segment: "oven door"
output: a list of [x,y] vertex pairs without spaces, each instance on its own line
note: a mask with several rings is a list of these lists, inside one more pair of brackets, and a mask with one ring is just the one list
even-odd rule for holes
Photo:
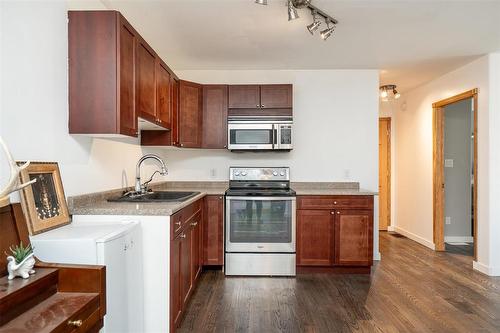
[[271,253],[275,252],[284,253],[295,253],[296,245],[295,241],[296,233],[296,201],[295,197],[252,197],[248,196],[238,197],[232,197],[226,197],[226,252],[244,252],[257,253],[262,252]]
[[276,134],[272,123],[244,123],[242,122],[234,123],[228,122],[228,149],[235,150],[272,150],[274,146]]

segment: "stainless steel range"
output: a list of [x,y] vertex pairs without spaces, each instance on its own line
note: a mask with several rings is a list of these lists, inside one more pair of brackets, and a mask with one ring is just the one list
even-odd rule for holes
[[230,186],[226,193],[225,275],[256,275],[295,276],[296,254],[296,244],[295,240],[296,228],[296,203],[295,192],[290,187],[290,175],[289,168],[285,167],[255,168],[245,167],[230,167]]

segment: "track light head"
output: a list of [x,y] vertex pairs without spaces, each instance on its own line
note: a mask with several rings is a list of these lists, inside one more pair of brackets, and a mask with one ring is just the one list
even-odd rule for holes
[[387,98],[388,94],[386,90],[385,89],[380,92],[380,97],[383,98]]
[[267,0],[255,0],[255,3],[258,4],[262,5],[266,5],[268,4]]
[[311,2],[311,0],[291,0],[292,3],[295,8],[304,8],[309,6]]
[[393,91],[394,97],[395,99],[399,99],[401,96],[401,95],[395,88]]
[[313,18],[313,22],[307,26],[308,31],[313,35],[316,30],[318,29],[321,24],[321,21],[316,19],[316,12],[313,11],[312,14]]
[[288,3],[288,21],[291,21],[299,18],[299,17],[298,13],[291,0],[289,0]]
[[320,32],[320,35],[323,40],[324,40],[328,39],[333,32],[334,32],[335,28],[335,26],[330,27],[330,22],[328,21],[326,21],[327,27],[328,28]]
[[[398,99],[402,96],[401,95],[396,89],[396,85],[392,84],[387,84],[389,85],[384,85],[380,86],[379,90],[380,92],[380,96],[383,101],[388,101],[394,99]],[[392,92],[392,95],[389,94]]]

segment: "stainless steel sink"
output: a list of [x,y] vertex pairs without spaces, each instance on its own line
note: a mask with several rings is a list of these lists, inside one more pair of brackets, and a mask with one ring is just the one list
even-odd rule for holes
[[120,197],[107,199],[112,202],[181,202],[193,197],[199,194],[201,192],[193,192],[159,191],[154,192],[150,192],[143,194],[134,195],[133,192],[125,194]]

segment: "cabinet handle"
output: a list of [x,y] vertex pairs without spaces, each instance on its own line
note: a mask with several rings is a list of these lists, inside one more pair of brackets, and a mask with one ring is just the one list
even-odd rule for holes
[[198,224],[198,222],[195,222],[191,223],[191,226],[197,226]]
[[71,326],[78,327],[82,326],[83,322],[82,320],[69,320],[67,324]]
[[185,239],[186,237],[186,233],[185,235],[184,233],[180,235],[180,239],[181,238]]

